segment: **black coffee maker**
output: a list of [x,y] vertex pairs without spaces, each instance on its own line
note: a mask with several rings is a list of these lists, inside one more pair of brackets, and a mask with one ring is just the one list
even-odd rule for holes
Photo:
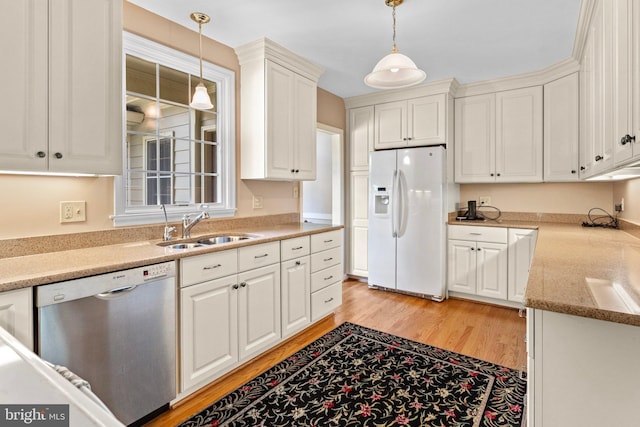
[[471,200],[467,202],[467,212],[465,216],[467,220],[475,220],[477,219],[476,202],[475,200]]

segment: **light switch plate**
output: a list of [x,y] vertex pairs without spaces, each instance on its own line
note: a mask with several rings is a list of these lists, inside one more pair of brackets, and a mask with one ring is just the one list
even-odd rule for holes
[[86,221],[86,201],[60,201],[60,223],[81,222]]
[[263,200],[263,196],[253,196],[253,209],[261,209],[264,207]]

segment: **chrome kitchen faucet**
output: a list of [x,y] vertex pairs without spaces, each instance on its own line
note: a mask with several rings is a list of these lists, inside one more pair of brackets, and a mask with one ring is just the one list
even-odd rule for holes
[[206,205],[201,205],[200,208],[203,211],[199,214],[192,220],[189,214],[185,214],[183,217],[183,238],[189,238],[191,229],[198,223],[204,219],[208,219],[209,217],[208,210],[207,212],[208,206]]

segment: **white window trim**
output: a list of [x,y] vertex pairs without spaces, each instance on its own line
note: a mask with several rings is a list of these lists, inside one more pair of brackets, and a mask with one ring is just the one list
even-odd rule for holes
[[[236,149],[235,126],[235,72],[219,66],[203,61],[203,77],[217,83],[218,121],[220,128],[218,138],[224,145],[221,151],[224,179],[221,188],[221,204],[207,204],[210,217],[230,217],[236,213],[236,166],[235,153]],[[133,34],[123,31],[123,66],[122,75],[125,82],[126,60],[127,54],[146,60],[159,63],[193,75],[199,76],[199,64],[197,58]],[[163,210],[159,206],[156,212],[152,212],[153,208],[126,208],[126,193],[124,176],[116,176],[114,180],[114,203],[115,211],[112,217],[115,226],[139,225],[165,222]],[[193,213],[199,210],[199,204],[184,206],[166,206],[168,221],[180,221],[185,213]],[[126,154],[126,112],[124,107],[126,103],[126,86],[122,94],[123,134],[123,149]],[[127,155],[123,159],[123,171],[127,170]]]

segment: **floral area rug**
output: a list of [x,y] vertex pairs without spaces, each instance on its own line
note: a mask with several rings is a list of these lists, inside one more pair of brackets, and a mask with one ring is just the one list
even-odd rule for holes
[[207,426],[314,426],[318,427],[337,426],[439,426],[466,427],[525,426],[524,403],[527,381],[519,377],[520,372],[508,368],[349,323],[344,323],[335,329],[181,424],[184,427]]

